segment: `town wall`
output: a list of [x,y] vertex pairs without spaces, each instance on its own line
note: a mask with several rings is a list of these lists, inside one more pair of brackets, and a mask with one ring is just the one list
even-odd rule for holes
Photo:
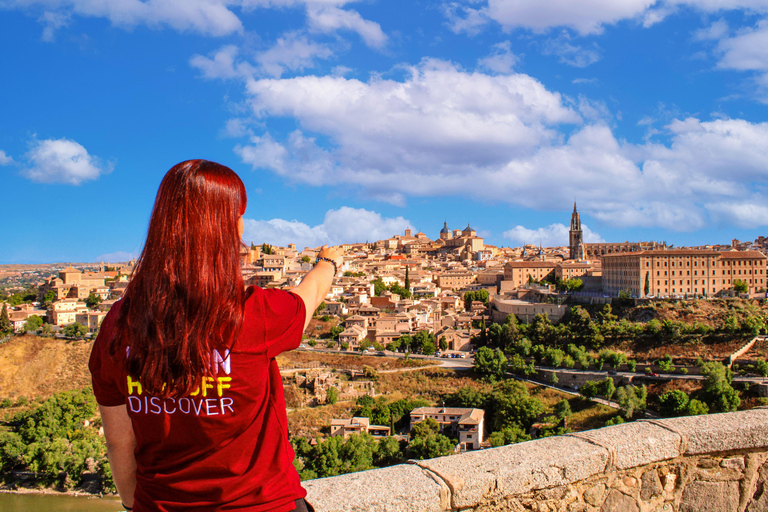
[[564,511],[587,512],[765,512],[768,508],[768,408],[738,412],[657,420],[645,420],[589,431],[548,438],[357,473],[304,482],[308,494],[307,499],[318,512],[376,511],[389,512],[436,512],[459,511],[485,512],[518,511],[547,512]]

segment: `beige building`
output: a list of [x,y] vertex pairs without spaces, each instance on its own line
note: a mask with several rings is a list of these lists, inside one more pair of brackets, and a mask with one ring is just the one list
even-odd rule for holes
[[549,261],[514,261],[504,264],[504,276],[500,286],[502,293],[513,290],[525,285],[531,281],[540,281],[545,278],[554,277],[557,263]]
[[713,296],[723,291],[732,290],[736,279],[746,283],[750,293],[766,288],[766,256],[756,251],[734,251],[722,252],[707,250],[681,249],[671,249],[619,254],[603,255],[603,291],[610,294],[617,294],[622,291],[637,297],[653,296],[658,297],[669,297],[691,295]]
[[91,292],[95,292],[99,295],[108,294],[108,288],[105,284],[105,275],[99,272],[83,272],[70,266],[62,269],[57,277],[52,276],[45,280],[44,284],[39,288],[43,296],[50,291],[54,291],[54,302],[68,298],[79,299],[84,299],[88,297]]
[[439,424],[441,433],[453,438],[458,438],[459,442],[468,448],[479,449],[483,441],[484,417],[484,410],[480,409],[466,408],[420,407],[410,411],[410,424],[411,430],[415,424],[430,418],[434,419]]
[[443,290],[459,290],[470,286],[477,281],[477,275],[471,272],[463,271],[447,271],[437,276],[437,286]]
[[372,436],[377,438],[389,436],[391,432],[390,427],[379,425],[371,425],[368,417],[354,417],[349,419],[332,419],[331,426],[331,435],[347,437],[351,434],[356,434],[367,433]]

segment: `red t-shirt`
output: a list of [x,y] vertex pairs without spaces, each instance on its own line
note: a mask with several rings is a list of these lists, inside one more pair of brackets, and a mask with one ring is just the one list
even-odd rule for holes
[[253,287],[245,305],[242,333],[230,350],[213,350],[212,359],[214,366],[212,377],[201,378],[201,386],[189,396],[181,398],[162,398],[145,394],[138,382],[126,374],[124,358],[110,356],[108,346],[116,328],[114,320],[121,302],[116,303],[105,319],[92,351],[89,366],[97,402],[104,406],[126,405],[136,438],[137,483],[134,511],[231,510],[280,512],[294,510],[294,501],[307,495],[292,464],[294,453],[288,441],[286,410],[282,383],[275,357],[285,351],[297,348],[300,343],[305,319],[305,305],[298,296],[286,291]]

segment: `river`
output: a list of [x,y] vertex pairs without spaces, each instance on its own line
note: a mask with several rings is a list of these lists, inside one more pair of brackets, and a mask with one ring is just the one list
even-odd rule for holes
[[53,512],[113,512],[123,510],[119,500],[115,498],[93,498],[55,494],[22,494],[0,493],[0,512],[38,512],[42,511]]

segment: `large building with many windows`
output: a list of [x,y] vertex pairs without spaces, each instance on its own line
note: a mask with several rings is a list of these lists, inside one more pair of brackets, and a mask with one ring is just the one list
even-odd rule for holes
[[622,291],[637,297],[655,296],[660,297],[670,297],[691,295],[706,296],[713,296],[725,290],[733,290],[735,281],[739,280],[745,282],[750,293],[766,288],[766,256],[756,251],[734,251],[722,252],[710,250],[680,249],[668,249],[614,254],[607,254],[602,257],[602,269],[603,291],[610,294],[617,294]]

